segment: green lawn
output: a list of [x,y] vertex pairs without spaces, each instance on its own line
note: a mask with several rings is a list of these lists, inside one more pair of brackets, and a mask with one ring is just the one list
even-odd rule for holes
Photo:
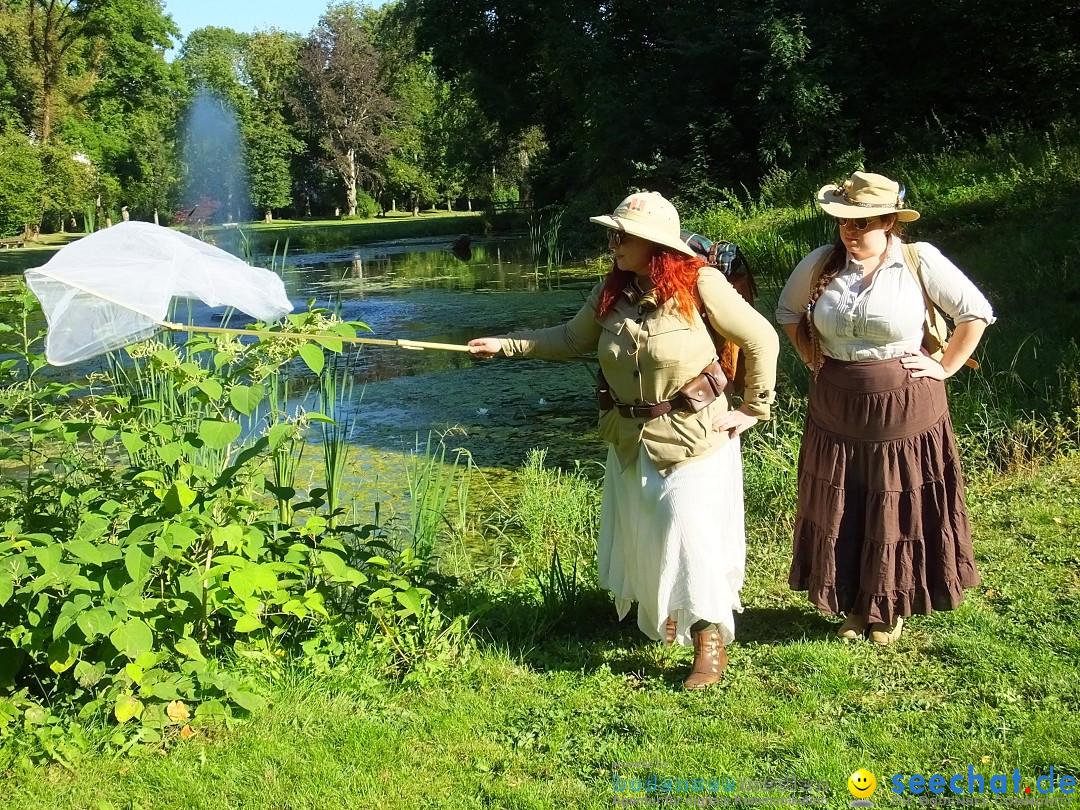
[[[590,594],[573,629],[528,638],[504,632],[506,615],[479,619],[475,647],[463,663],[416,686],[391,688],[358,667],[322,678],[286,671],[271,679],[271,709],[244,724],[139,757],[90,757],[64,767],[18,769],[0,787],[10,808],[536,808],[612,806],[612,762],[659,762],[663,766],[617,769],[621,777],[764,779],[788,774],[829,781],[829,807],[847,806],[846,778],[860,766],[874,772],[881,806],[892,774],[1005,773],[1020,769],[1026,788],[1053,765],[1057,774],[1080,775],[1080,633],[1080,458],[1071,457],[1025,472],[973,482],[969,494],[983,583],[957,611],[912,620],[894,648],[840,642],[831,636],[832,625],[782,584],[788,552],[775,525],[759,519],[751,527],[748,580],[730,667],[721,686],[704,693],[685,694],[678,687],[689,658],[643,640],[629,622],[617,625],[604,595]],[[536,607],[510,601],[502,610],[527,613]]]

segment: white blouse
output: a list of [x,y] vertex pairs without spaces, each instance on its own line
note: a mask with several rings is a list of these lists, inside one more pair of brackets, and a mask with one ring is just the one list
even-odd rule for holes
[[[922,343],[925,306],[922,291],[912,272],[905,263],[899,240],[891,237],[885,259],[866,284],[863,279],[865,265],[849,255],[847,266],[834,277],[816,303],[813,315],[823,354],[838,360],[857,361],[896,358],[919,350]],[[930,243],[914,243],[920,259],[922,276],[929,298],[956,323],[979,319],[991,324],[996,320],[990,303],[965,274]],[[780,324],[798,323],[809,302],[813,269],[832,245],[825,245],[808,254],[795,268],[780,295],[775,317]]]

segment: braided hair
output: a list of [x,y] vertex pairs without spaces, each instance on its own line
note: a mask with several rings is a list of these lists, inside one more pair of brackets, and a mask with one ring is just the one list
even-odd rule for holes
[[809,341],[811,348],[810,365],[814,381],[817,377],[822,356],[819,333],[814,323],[814,310],[816,303],[827,287],[840,271],[846,267],[847,261],[847,251],[842,239],[838,238],[825,258],[824,266],[816,284],[810,294],[805,318],[804,337]]

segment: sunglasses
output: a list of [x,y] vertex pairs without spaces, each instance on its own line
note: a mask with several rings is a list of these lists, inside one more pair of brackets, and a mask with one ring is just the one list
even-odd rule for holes
[[611,246],[621,246],[629,235],[624,232],[611,229],[608,230],[608,244]]
[[881,217],[873,216],[875,217],[859,218],[836,218],[840,226],[852,225],[857,230],[862,231],[868,228],[870,224],[878,220]]

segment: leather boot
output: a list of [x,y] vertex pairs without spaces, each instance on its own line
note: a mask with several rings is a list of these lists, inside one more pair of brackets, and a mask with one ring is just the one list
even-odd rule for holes
[[719,681],[728,664],[728,658],[721,639],[721,632],[717,629],[708,630],[691,631],[695,655],[692,669],[689,676],[683,683],[684,689],[689,690],[703,689]]
[[675,620],[669,617],[666,621],[665,628],[665,642],[668,647],[674,644],[676,640],[676,635],[677,629]]

